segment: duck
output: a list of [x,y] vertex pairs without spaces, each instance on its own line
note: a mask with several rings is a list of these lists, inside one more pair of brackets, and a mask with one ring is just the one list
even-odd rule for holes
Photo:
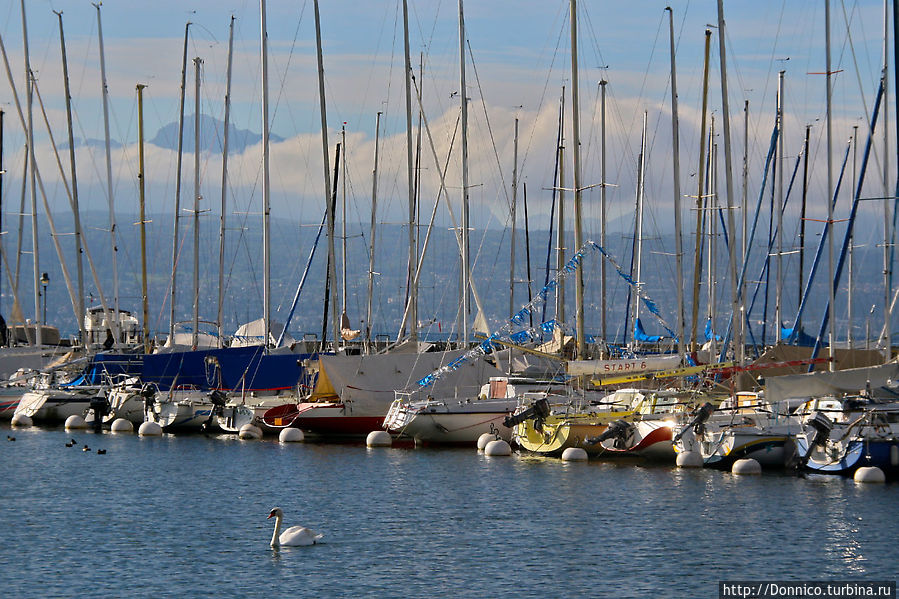
[[16,438],[12,436],[8,435],[7,436],[7,440],[12,442],[16,441]]
[[292,526],[281,533],[281,528],[283,517],[283,511],[278,507],[273,507],[267,519],[275,518],[275,526],[271,541],[271,548],[278,548],[281,546],[303,546],[312,545],[320,542],[324,535],[301,526]]
[[100,455],[104,455],[107,453],[106,450],[107,449],[98,449],[96,453]]
[[82,449],[85,452],[89,452],[90,450],[89,446],[85,444]]

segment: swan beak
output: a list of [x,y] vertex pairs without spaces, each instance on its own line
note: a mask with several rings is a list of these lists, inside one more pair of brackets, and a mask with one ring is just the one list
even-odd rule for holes
[[267,519],[270,519],[274,517],[275,516],[274,512],[273,512],[268,515]]

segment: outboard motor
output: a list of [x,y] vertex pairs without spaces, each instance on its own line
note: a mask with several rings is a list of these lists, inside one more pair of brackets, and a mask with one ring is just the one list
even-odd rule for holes
[[145,420],[147,420],[149,415],[152,411],[152,408],[157,390],[155,386],[150,384],[146,384],[141,388],[140,394],[144,399],[144,404]]
[[673,442],[677,443],[688,430],[693,429],[696,434],[701,434],[703,430],[703,425],[709,418],[714,411],[714,406],[709,402],[707,402],[699,408],[691,422],[681,429],[681,431],[674,437]]
[[619,419],[614,421],[609,424],[604,432],[596,437],[590,438],[585,440],[586,444],[593,445],[608,439],[614,439],[614,447],[617,449],[627,449],[627,438],[632,435],[633,425],[627,421]]
[[807,464],[814,449],[819,446],[824,447],[834,427],[834,423],[823,412],[815,412],[814,416],[806,422],[806,426],[814,430],[814,434],[810,437],[807,435],[808,446],[805,454],[801,459],[799,464],[801,468]]
[[208,418],[201,426],[201,431],[206,432],[212,423],[215,416],[223,414],[225,405],[228,398],[227,394],[220,390],[217,389],[212,391],[208,394],[208,397],[213,406],[211,410]]
[[91,398],[89,406],[89,410],[93,412],[93,427],[96,432],[101,432],[103,423],[105,417],[110,411],[110,406],[107,397],[100,395]]
[[542,427],[542,422],[550,413],[548,402],[544,397],[533,402],[531,407],[517,414],[506,417],[503,422],[506,427],[511,428],[527,420],[531,419],[535,419],[535,428],[539,431]]

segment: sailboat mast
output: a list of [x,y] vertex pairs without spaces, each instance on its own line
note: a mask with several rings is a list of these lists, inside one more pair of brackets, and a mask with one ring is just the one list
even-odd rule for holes
[[[3,142],[4,120],[5,112],[0,108],[0,231],[3,231],[3,219],[2,200],[3,196],[2,192],[3,186],[3,180],[5,172],[3,168]],[[5,254],[2,247],[3,243],[2,237],[0,237],[0,253]],[[2,278],[0,278],[0,298],[2,298]],[[0,300],[0,313],[2,313],[2,300]],[[9,274],[7,271],[7,277]]]
[[510,299],[509,312],[511,318],[515,313],[515,269],[516,247],[516,228],[517,224],[516,220],[518,177],[518,132],[519,120],[517,116],[514,122],[513,156],[512,191],[511,214],[510,263]]
[[[260,0],[261,26],[261,55],[262,119],[262,134],[263,150],[262,154],[263,176],[262,184],[263,206],[263,305],[264,338],[263,345],[267,349],[270,343],[271,327],[271,301],[270,292],[271,282],[270,245],[270,172],[269,149],[270,143],[268,93],[268,60],[267,37],[266,8],[265,0]],[[327,181],[327,150],[326,153],[325,177]],[[318,2],[315,5],[317,23]]]
[[417,260],[416,241],[416,213],[414,165],[413,154],[413,143],[411,83],[412,72],[409,37],[408,0],[403,0],[404,64],[405,101],[406,113],[406,150],[408,205],[408,250],[407,273],[407,299],[408,305],[409,339],[415,343],[418,338],[418,322],[416,276],[415,267]]
[[673,10],[669,7],[665,9],[669,12],[669,25],[671,76],[672,132],[672,155],[675,245],[677,293],[677,346],[678,354],[684,354],[684,309],[683,276],[682,234],[681,213],[681,198],[679,160],[679,131],[677,95],[675,46],[673,20]]
[[634,334],[636,343],[636,324],[639,319],[640,309],[640,302],[639,291],[641,291],[643,286],[642,277],[642,259],[643,225],[644,191],[646,139],[647,133],[648,112],[644,110],[643,120],[637,189],[636,224],[636,270],[635,277],[637,292],[634,296],[634,325],[631,330]]
[[30,179],[33,267],[35,339],[35,345],[42,346],[42,324],[40,298],[40,273],[38,245],[37,201],[35,179],[35,164],[33,126],[33,74],[31,70],[28,46],[27,26],[24,0],[21,1],[25,71],[27,82],[26,100],[27,104],[27,132],[28,158]]
[[150,353],[149,318],[147,279],[146,228],[145,207],[145,186],[143,108],[143,89],[147,86],[142,84],[136,84],[138,103],[138,124],[139,146],[139,171],[138,176],[139,190],[140,229],[142,288],[142,307],[143,341],[144,353]]
[[[827,222],[833,226],[833,180],[832,137],[831,56],[830,25],[830,0],[825,0],[825,31],[826,111],[826,143],[827,165]],[[828,311],[829,327],[828,350],[830,359],[829,370],[833,371],[834,367],[835,315],[834,255],[834,235],[830,234],[828,238],[828,292],[829,296]]]
[[[742,187],[741,210],[741,262],[745,264],[748,253],[748,162],[749,140],[749,99],[744,100],[744,126]],[[742,337],[746,339],[746,320],[745,316],[741,316],[739,324]],[[744,276],[740,290],[741,297],[746,297],[747,283]],[[801,284],[800,286],[800,297],[801,295]]]
[[193,283],[194,296],[193,309],[192,349],[196,350],[198,346],[199,322],[199,250],[200,178],[199,159],[200,147],[200,90],[201,70],[203,62],[198,56],[194,59],[195,73],[195,107],[194,130],[194,191],[193,214],[194,225],[193,230],[194,238]]
[[[564,136],[565,94],[565,88],[563,85],[560,106],[558,164],[558,175],[559,179],[558,196],[556,256],[556,273],[561,272],[566,262],[565,231],[565,201]],[[555,318],[560,324],[566,321],[566,312],[565,307],[566,297],[564,284],[560,283],[557,287],[556,298],[556,307]]]
[[[889,177],[890,153],[889,128],[888,124],[889,110],[883,110],[883,198],[884,221],[883,230],[883,255],[884,329],[884,362],[888,362],[891,358],[891,331],[892,327],[891,304],[891,280],[892,276],[890,255],[892,246],[891,231],[892,220],[890,203],[895,200],[891,198]],[[882,67],[884,106],[888,106],[888,37],[889,21],[888,0],[884,0],[883,7],[883,52]]]
[[469,293],[470,279],[469,232],[469,201],[468,190],[469,186],[468,175],[468,146],[467,142],[468,126],[467,92],[465,68],[466,59],[465,50],[465,33],[463,0],[459,0],[458,4],[459,12],[459,37],[460,85],[461,119],[460,123],[461,133],[461,171],[462,182],[461,237],[462,241],[461,254],[461,282],[462,302],[461,325],[462,335],[461,339],[463,347],[467,347],[469,343],[469,325],[468,321],[470,309]]
[[[729,274],[732,302],[732,319],[743,319],[743,309],[744,299],[738,294],[736,257],[735,221],[733,211],[734,187],[733,183],[732,154],[729,109],[729,101],[727,89],[725,39],[726,41],[723,0],[718,0],[719,51],[722,101],[722,113],[724,140],[727,221],[727,228],[731,233],[731,241],[728,245],[729,253]],[[744,357],[744,345],[741,327],[735,327],[734,343],[735,349],[734,354],[737,361],[742,364]]]
[[714,141],[715,137],[715,119],[713,114],[711,119],[708,137],[708,146],[706,187],[704,191],[707,201],[707,208],[706,212],[708,233],[707,238],[707,302],[706,321],[711,323],[710,356],[714,356],[716,352],[716,347],[714,319],[717,303],[717,274],[718,270],[717,245],[719,214],[717,167],[717,145]]
[[67,127],[71,173],[74,229],[77,265],[77,290],[78,294],[76,311],[79,315],[78,319],[80,339],[83,346],[87,342],[87,335],[85,326],[84,291],[82,251],[82,234],[76,172],[75,152],[70,88],[67,63],[67,57],[62,17],[62,12],[53,11],[58,16],[65,98],[66,102]]
[[[806,124],[806,129],[803,150],[803,173],[802,202],[800,211],[799,232],[799,254],[798,285],[797,306],[801,304],[803,293],[804,284],[805,234],[805,224],[807,203],[808,185],[809,147],[811,125]],[[793,324],[794,329],[799,332],[801,328],[801,322],[798,321]]]
[[374,160],[372,179],[372,191],[371,212],[370,235],[370,245],[367,299],[366,322],[366,341],[370,346],[372,331],[372,313],[374,272],[375,260],[376,232],[377,198],[377,187],[378,181],[377,176],[379,152],[379,140],[380,120],[382,112],[378,111],[376,117]]
[[180,200],[182,177],[183,138],[186,83],[187,52],[189,28],[192,23],[186,22],[185,29],[183,47],[180,94],[178,140],[176,163],[175,199],[174,214],[172,262],[172,273],[170,283],[170,305],[169,342],[174,344],[174,336],[176,301],[179,242],[180,209]]
[[778,191],[776,207],[777,228],[776,233],[776,260],[775,321],[774,325],[775,335],[775,345],[779,345],[781,341],[781,330],[783,322],[782,313],[783,278],[783,218],[784,196],[784,177],[786,165],[784,161],[784,92],[785,70],[780,70],[778,78],[777,107],[777,116],[779,132],[778,143],[778,166],[777,170],[778,186]]
[[[335,228],[335,207],[332,201],[332,194],[330,178],[330,164],[328,153],[327,119],[324,84],[324,74],[320,22],[319,1],[314,0],[314,8],[319,94],[322,141],[323,162],[325,187],[325,193],[328,209],[328,278],[333,282],[330,291],[330,297],[325,299],[334,307],[331,311],[333,341],[335,346],[339,343],[340,335],[336,305],[336,258],[334,238]],[[323,323],[326,327],[328,323]]]
[[[532,280],[531,265],[528,215],[527,192],[526,181],[523,185],[523,198],[524,220],[525,244],[525,256],[527,271],[528,305],[532,300],[532,288],[531,284]],[[533,328],[533,311],[529,311],[529,326]]]
[[121,341],[120,327],[118,278],[117,261],[116,222],[115,216],[111,158],[109,120],[108,97],[108,89],[105,65],[105,55],[103,41],[100,3],[93,3],[97,10],[98,33],[102,88],[106,167],[110,233],[112,274],[113,282],[113,320],[111,328],[115,336],[116,342]]
[[[850,350],[854,347],[853,324],[853,304],[852,300],[854,296],[853,258],[854,250],[854,238],[851,232],[848,248],[848,284],[847,307],[847,343]],[[851,142],[853,152],[852,175],[852,181],[856,181],[857,177],[857,139],[858,125],[853,126],[853,134]],[[850,187],[850,196],[852,192]]]
[[[576,0],[570,0],[571,58],[572,96],[572,148],[574,203],[574,247],[580,249],[583,243],[582,224],[581,191],[579,157],[579,96],[577,50],[577,7]],[[575,275],[576,345],[576,358],[582,361],[586,356],[584,321],[584,285],[582,264],[578,262]]]
[[697,178],[698,188],[696,199],[696,227],[694,255],[691,333],[691,343],[693,350],[697,349],[697,331],[699,316],[699,301],[701,274],[701,251],[703,240],[704,206],[704,184],[706,153],[705,143],[708,100],[708,85],[711,30],[706,28],[705,35],[703,79],[701,125],[699,136],[700,143],[699,156],[699,165]]
[[[603,79],[599,83],[601,90],[601,156],[600,160],[601,178],[600,196],[601,200],[601,220],[600,245],[606,250],[607,207],[606,198],[606,93],[607,81]],[[601,327],[604,352],[607,347],[607,315],[606,292],[606,260],[601,260]]]
[[341,129],[341,145],[343,149],[344,158],[342,162],[342,179],[341,188],[342,194],[341,219],[342,233],[341,237],[342,255],[341,290],[342,295],[341,297],[342,315],[346,315],[347,311],[347,234],[346,226],[347,218],[346,177],[347,152],[346,148],[345,123],[343,123]]
[[219,249],[219,266],[217,320],[219,346],[223,347],[223,324],[224,316],[223,312],[224,298],[224,262],[228,176],[227,172],[229,145],[229,130],[233,52],[234,17],[232,14],[229,30],[229,43],[227,65],[226,87],[224,112],[222,162],[221,205],[220,214]]

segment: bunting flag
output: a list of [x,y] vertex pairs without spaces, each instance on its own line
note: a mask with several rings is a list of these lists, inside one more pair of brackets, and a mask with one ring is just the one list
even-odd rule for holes
[[[500,328],[489,335],[485,340],[457,358],[417,381],[418,387],[427,387],[446,375],[457,370],[470,360],[491,353],[495,341],[508,337],[517,343],[519,339],[538,339],[539,335],[536,327],[526,328],[513,334],[513,330],[521,328],[533,312],[546,300],[548,295],[557,288],[559,283],[571,274],[576,272],[588,250],[599,251],[613,266],[621,277],[633,287],[637,295],[648,309],[672,336],[676,336],[661,316],[657,306],[632,278],[624,271],[613,257],[602,247],[589,239],[539,292]],[[553,328],[561,325],[554,321],[549,321],[538,326],[543,332],[552,332]]]

